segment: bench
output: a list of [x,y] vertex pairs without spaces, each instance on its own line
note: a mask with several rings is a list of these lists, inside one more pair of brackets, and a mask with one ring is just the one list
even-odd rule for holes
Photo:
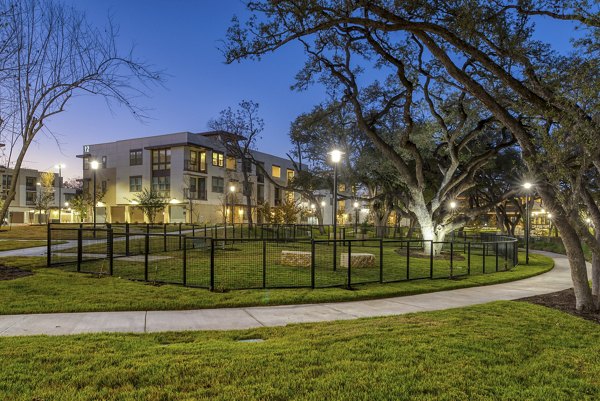
[[289,251],[283,250],[281,253],[281,265],[287,266],[300,267],[311,267],[311,252],[295,251]]
[[[352,253],[350,258],[351,268],[364,268],[375,267],[375,255],[367,253]],[[348,268],[348,253],[341,253],[340,262],[340,267]]]

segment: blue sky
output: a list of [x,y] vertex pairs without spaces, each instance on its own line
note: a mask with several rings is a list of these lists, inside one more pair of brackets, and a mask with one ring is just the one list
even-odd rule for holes
[[[70,0],[74,7],[85,12],[90,22],[103,26],[109,15],[120,28],[118,42],[124,51],[133,46],[137,57],[165,71],[168,76],[164,87],[151,90],[148,98],[139,99],[139,103],[149,109],[150,119],[142,123],[132,117],[128,111],[117,106],[109,109],[103,99],[89,96],[81,96],[72,100],[65,113],[52,119],[48,125],[60,144],[50,137],[40,137],[30,149],[24,165],[42,170],[48,170],[59,161],[66,164],[65,177],[81,176],[81,161],[75,158],[85,144],[107,142],[121,139],[183,131],[196,132],[206,130],[208,121],[218,115],[219,111],[244,99],[259,102],[265,129],[257,147],[262,151],[283,156],[290,148],[287,134],[290,124],[298,114],[307,111],[326,98],[323,89],[317,85],[302,93],[289,90],[295,74],[302,65],[304,57],[300,46],[292,44],[258,62],[247,61],[240,64],[226,65],[218,48],[233,15],[245,16],[245,5],[239,0],[212,1],[208,0]],[[538,35],[559,48],[566,48],[572,31],[564,24],[553,25],[541,23]]]

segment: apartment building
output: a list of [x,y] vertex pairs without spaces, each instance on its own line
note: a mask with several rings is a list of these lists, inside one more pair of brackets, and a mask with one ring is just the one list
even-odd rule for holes
[[[39,204],[38,200],[41,194],[41,185],[39,185],[42,172],[32,169],[22,168],[19,173],[15,197],[9,207],[9,212],[7,218],[7,223],[12,224],[25,224],[44,223],[48,220],[57,222],[59,218],[59,206],[61,206],[60,221],[65,222],[76,221],[73,211],[67,207],[69,201],[76,193],[75,189],[61,187],[61,201],[58,197],[60,184],[58,174],[54,174],[55,177],[52,190],[53,194],[53,198],[49,203],[49,212],[47,216],[45,210],[38,210]],[[0,168],[0,173],[2,177],[1,185],[0,189],[2,198],[5,199],[12,182],[13,169]]]
[[[243,172],[248,172],[252,196],[253,220],[261,222],[260,209],[256,207],[267,202],[272,206],[279,206],[287,196],[299,200],[296,194],[287,192],[280,186],[286,186],[295,173],[291,160],[252,150],[252,157],[263,167],[257,169],[256,165],[235,158],[227,154],[226,141],[233,140],[232,134],[220,131],[197,133],[183,132],[116,141],[107,143],[85,145],[83,154],[78,156],[83,159],[84,191],[92,192],[95,173],[96,177],[96,192],[103,195],[97,199],[96,222],[143,222],[147,219],[136,205],[135,196],[145,188],[157,191],[167,204],[163,214],[157,217],[156,222],[187,223],[214,223],[223,222],[223,216],[227,215],[227,222],[247,222]],[[93,160],[99,164],[97,169],[91,169]]]

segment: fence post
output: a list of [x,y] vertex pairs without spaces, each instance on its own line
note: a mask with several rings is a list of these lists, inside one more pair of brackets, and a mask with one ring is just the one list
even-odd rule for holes
[[450,277],[452,280],[453,276],[453,256],[454,249],[453,251],[454,246],[454,242],[452,240],[450,243]]
[[51,265],[51,227],[48,223],[47,228],[47,267],[50,267]]
[[498,242],[496,242],[495,245],[495,269],[497,273],[499,270],[499,263],[498,246]]
[[149,244],[149,235],[150,234],[146,233],[145,238],[145,243],[144,248],[145,246],[144,257],[144,280],[148,282],[148,264]]
[[508,242],[505,242],[504,256],[504,269],[505,271],[508,270]]
[[182,248],[182,223],[179,223],[179,250],[183,249]]
[[407,240],[406,245],[407,248],[406,253],[406,280],[409,280],[410,278],[410,244]]
[[434,278],[433,277],[433,273],[434,265],[433,261],[434,252],[433,248],[434,246],[433,241],[430,241],[430,279]]
[[470,275],[471,271],[471,242],[469,241],[467,246],[467,250],[468,256],[467,263],[468,275]]
[[262,243],[262,289],[266,288],[266,241],[263,240]]
[[383,245],[383,239],[381,239],[379,240],[380,244],[380,255],[379,277],[379,282],[382,283],[383,283]]
[[212,291],[214,290],[214,269],[215,249],[215,239],[211,237],[211,245],[210,266],[210,286],[209,290]]
[[315,267],[316,262],[315,247],[315,243],[314,239],[311,239],[311,288],[314,289],[315,287],[315,275],[316,265]]
[[77,232],[78,232],[77,245],[77,271],[79,272],[81,271],[82,255],[82,249],[83,229],[79,228]]
[[337,269],[337,239],[334,237],[337,237],[337,233],[334,234],[333,247],[333,271],[336,271]]
[[130,251],[129,253],[130,246],[129,237],[130,228],[129,223],[126,222],[125,225],[125,255],[128,256],[129,256]]
[[348,270],[347,277],[347,289],[350,290],[351,288],[351,241],[348,241],[347,246],[348,244],[347,257],[347,266]]
[[167,225],[165,224],[163,224],[163,249],[165,253],[167,250]]
[[482,273],[485,274],[486,262],[486,242],[482,243]]
[[[187,239],[184,235],[183,240],[183,285],[186,286],[187,282]],[[180,244],[181,242],[181,235],[180,237]]]
[[113,231],[112,227],[107,229],[107,250],[109,262],[109,273],[112,277],[113,274],[114,260],[114,252],[113,243],[114,245],[113,239],[114,239],[113,235]]

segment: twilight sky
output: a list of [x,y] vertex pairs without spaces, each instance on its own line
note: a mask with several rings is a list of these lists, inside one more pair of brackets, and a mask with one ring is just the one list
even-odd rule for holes
[[[240,64],[226,65],[218,47],[234,14],[244,19],[245,13],[244,3],[238,0],[67,0],[84,13],[92,23],[103,27],[109,14],[120,28],[118,41],[124,51],[133,45],[135,56],[167,72],[165,88],[153,88],[148,97],[137,101],[149,110],[150,119],[143,123],[133,118],[127,110],[116,106],[111,111],[101,97],[81,96],[72,100],[65,113],[50,120],[47,125],[57,138],[61,146],[52,138],[39,136],[37,143],[30,146],[25,165],[40,170],[50,170],[58,161],[66,164],[63,174],[67,177],[81,176],[81,161],[75,158],[85,144],[107,142],[123,139],[183,131],[199,132],[207,129],[207,122],[228,106],[234,107],[243,98],[259,102],[261,115],[265,122],[265,130],[257,145],[261,151],[283,156],[290,148],[287,134],[290,124],[297,115],[308,110],[325,98],[321,87],[316,86],[305,92],[298,93],[289,89],[295,75],[305,59],[299,46],[292,44],[258,62],[247,61]],[[549,24],[540,22],[538,36],[552,43],[555,48],[566,48],[572,32],[566,24]]]

